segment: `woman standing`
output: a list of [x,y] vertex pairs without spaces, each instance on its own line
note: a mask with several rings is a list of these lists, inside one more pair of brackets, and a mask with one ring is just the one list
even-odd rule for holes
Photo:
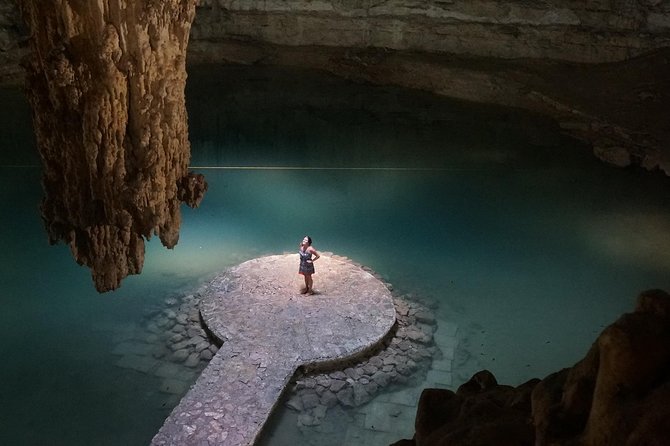
[[312,276],[315,272],[313,262],[317,260],[320,256],[316,250],[312,246],[312,239],[306,235],[299,246],[300,263],[299,274],[304,275],[305,284],[305,288],[301,289],[301,294],[307,294],[311,295],[314,294]]

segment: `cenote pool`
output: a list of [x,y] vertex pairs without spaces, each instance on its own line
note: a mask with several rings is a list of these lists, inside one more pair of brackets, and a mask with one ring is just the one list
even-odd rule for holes
[[[210,188],[199,210],[184,208],[180,242],[174,250],[165,250],[156,239],[149,242],[143,274],[126,279],[119,291],[97,295],[87,269],[75,265],[66,246],[49,246],[37,208],[42,195],[39,164],[32,136],[29,110],[18,88],[0,90],[4,106],[0,113],[0,196],[2,211],[0,290],[0,445],[147,445],[181,395],[165,391],[162,377],[119,365],[119,344],[145,335],[146,315],[174,296],[186,295],[222,269],[261,255],[293,251],[304,234],[312,235],[316,249],[345,255],[380,272],[396,291],[438,303],[434,312],[439,324],[456,328],[459,354],[452,371],[454,389],[482,367],[491,370],[500,382],[515,385],[571,365],[583,356],[602,328],[630,309],[638,292],[650,288],[670,289],[670,179],[659,174],[611,168],[595,160],[585,147],[561,136],[551,124],[515,111],[457,102],[409,90],[355,84],[317,73],[283,69],[210,66],[191,69],[187,94],[193,169],[206,175]],[[349,427],[361,427],[360,411],[334,411],[328,425],[298,429],[294,414],[281,407],[261,443],[268,445],[311,444],[350,444]],[[396,432],[372,432],[365,443],[382,445],[412,435],[412,420],[402,419]],[[392,389],[413,404],[421,388],[421,379],[407,389]]]

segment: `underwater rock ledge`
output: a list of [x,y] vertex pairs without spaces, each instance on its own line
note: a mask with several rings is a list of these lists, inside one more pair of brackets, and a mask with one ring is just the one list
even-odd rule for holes
[[442,389],[425,389],[420,397],[415,424],[415,434],[413,440],[399,440],[393,446],[472,445],[591,445],[663,445],[670,436],[670,363],[670,295],[663,290],[650,290],[639,294],[634,312],[625,314],[602,332],[585,357],[571,368],[566,368],[541,380],[535,379],[516,387],[498,384],[492,373],[486,370],[478,372],[455,392]]

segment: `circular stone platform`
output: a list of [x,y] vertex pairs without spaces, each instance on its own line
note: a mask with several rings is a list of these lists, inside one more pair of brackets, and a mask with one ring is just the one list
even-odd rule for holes
[[299,367],[336,364],[361,354],[381,343],[394,325],[396,315],[391,294],[385,285],[364,269],[345,258],[325,253],[315,263],[314,287],[316,295],[304,295],[299,293],[304,278],[297,274],[299,259],[297,254],[270,256],[251,260],[225,271],[201,289],[200,311],[203,321],[214,335],[225,342],[196,383],[173,411],[153,441],[154,445],[188,445],[192,444],[249,445],[254,443],[286,385]]

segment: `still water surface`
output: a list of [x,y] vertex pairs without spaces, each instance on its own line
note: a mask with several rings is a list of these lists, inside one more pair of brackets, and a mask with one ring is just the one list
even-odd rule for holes
[[[221,269],[261,255],[293,251],[304,234],[311,234],[317,249],[343,254],[377,270],[398,290],[438,301],[437,318],[459,325],[459,340],[480,367],[493,371],[502,383],[517,384],[570,365],[583,356],[601,329],[631,307],[638,291],[653,287],[670,289],[670,191],[668,178],[635,170],[612,169],[594,160],[585,148],[560,136],[551,125],[518,113],[439,99],[419,92],[354,84],[312,73],[273,69],[203,67],[191,72],[187,94],[194,168],[206,174],[210,189],[198,210],[184,209],[180,242],[174,250],[165,250],[156,239],[149,242],[143,275],[128,278],[117,292],[97,295],[87,270],[76,265],[65,246],[49,247],[39,216],[40,172],[30,130],[30,114],[18,90],[0,90],[5,107],[0,112],[0,202],[3,214],[0,236],[0,400],[0,444],[25,445],[146,445],[178,399],[160,392],[160,378],[115,366],[114,348],[127,332],[141,325],[146,308],[162,304],[166,297],[186,293]],[[281,446],[281,438],[265,442]]]

